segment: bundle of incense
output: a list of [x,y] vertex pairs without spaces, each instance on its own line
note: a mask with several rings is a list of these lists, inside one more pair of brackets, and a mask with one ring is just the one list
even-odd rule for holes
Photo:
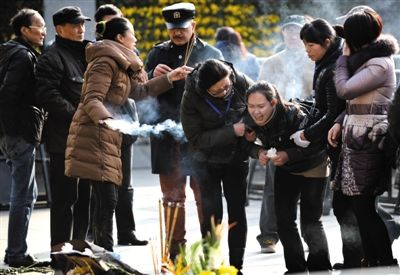
[[186,66],[192,52],[194,45],[195,40],[194,33],[193,33],[188,43],[187,44],[185,55],[183,66]]
[[[184,205],[178,202],[174,203],[172,202],[168,202],[166,212],[166,236],[164,244],[164,246],[162,249],[163,253],[162,256],[162,260],[164,264],[168,261],[168,257],[170,252],[170,248],[172,243],[173,233],[174,233],[177,220],[180,208]],[[173,213],[172,222],[171,224],[171,210],[173,207],[175,208]]]
[[154,273],[155,275],[159,275],[160,274],[159,263],[159,258],[158,258],[156,245],[155,243],[156,239],[154,238],[155,239],[150,239],[151,252],[152,256],[153,266]]
[[170,232],[170,224],[171,208],[173,204],[172,202],[168,202],[167,204],[166,215],[166,225],[165,223],[166,239],[163,247],[163,251],[162,256],[163,262],[166,262],[167,260],[168,255],[169,251],[168,243],[168,239]]

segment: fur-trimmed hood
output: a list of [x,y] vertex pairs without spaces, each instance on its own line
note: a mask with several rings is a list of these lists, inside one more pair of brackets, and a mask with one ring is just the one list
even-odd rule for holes
[[382,34],[376,41],[370,44],[366,47],[350,55],[348,59],[348,67],[351,74],[354,74],[359,67],[370,59],[378,57],[382,57],[389,56],[395,54],[399,51],[399,45],[397,40],[394,36],[387,34]]

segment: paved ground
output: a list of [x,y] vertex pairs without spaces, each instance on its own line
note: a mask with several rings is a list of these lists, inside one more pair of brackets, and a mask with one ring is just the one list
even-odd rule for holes
[[[135,190],[135,198],[134,209],[137,226],[137,234],[140,238],[147,239],[157,239],[159,232],[158,209],[158,200],[160,196],[160,189],[158,183],[158,177],[151,174],[149,168],[136,168],[133,175],[133,179]],[[244,265],[244,274],[251,275],[256,274],[283,274],[285,270],[283,255],[283,249],[279,243],[277,247],[277,253],[273,254],[261,254],[260,250],[256,237],[259,231],[258,224],[261,201],[252,199],[249,206],[247,207],[248,229],[248,237]],[[29,230],[28,243],[30,252],[43,259],[49,258],[49,209],[45,208],[43,209],[35,209]],[[143,273],[150,274],[154,274],[150,246],[140,247],[119,246],[115,248],[116,252],[120,253],[122,260]],[[338,225],[333,215],[323,217],[323,223],[327,234],[331,256],[332,263],[341,262],[341,243],[339,229]],[[189,244],[200,239],[200,232],[196,215],[193,197],[189,188],[188,192],[187,215],[187,238]],[[0,211],[0,268],[6,268],[2,261],[7,240],[7,233],[8,211]],[[357,271],[353,274],[398,274],[392,271],[385,271],[371,270],[368,272],[364,271]],[[400,241],[396,240],[393,245],[394,256],[400,259]],[[227,256],[226,240],[223,240],[225,256],[226,260]],[[349,274],[342,272],[336,271],[332,274]]]

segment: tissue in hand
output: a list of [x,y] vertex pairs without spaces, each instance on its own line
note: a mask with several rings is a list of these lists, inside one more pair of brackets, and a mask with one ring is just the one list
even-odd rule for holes
[[277,152],[276,148],[273,147],[267,150],[267,157],[269,158],[273,158],[277,156],[276,153]]

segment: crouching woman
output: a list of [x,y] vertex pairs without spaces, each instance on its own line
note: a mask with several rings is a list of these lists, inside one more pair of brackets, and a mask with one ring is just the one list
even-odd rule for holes
[[[323,196],[329,173],[327,166],[327,156],[323,141],[319,142],[314,142],[306,148],[299,147],[291,140],[290,136],[297,131],[305,127],[307,117],[298,105],[284,101],[274,86],[264,81],[260,81],[249,88],[246,95],[247,105],[249,116],[244,120],[253,131],[245,135],[250,142],[257,138],[262,142],[261,146],[253,143],[249,144],[250,157],[257,158],[262,165],[266,165],[271,160],[276,167],[275,180],[275,203],[278,231],[284,250],[285,261],[288,273],[331,269],[330,259],[326,236],[320,219],[322,214]],[[300,220],[302,235],[309,248],[309,254],[306,261],[304,251],[296,223],[297,215],[297,206],[300,199]]]
[[228,231],[228,239],[230,264],[240,270],[242,267],[247,235],[247,225],[245,209],[248,167],[248,154],[240,147],[246,143],[244,138],[245,126],[240,120],[246,109],[245,93],[252,81],[244,75],[236,72],[230,64],[216,59],[209,59],[197,67],[187,79],[181,107],[181,118],[183,129],[191,147],[195,164],[195,176],[199,183],[204,219],[201,225],[202,234],[204,238],[211,229],[211,217],[215,217],[215,223],[220,224],[223,216],[222,191],[227,202],[228,222],[235,225]]

